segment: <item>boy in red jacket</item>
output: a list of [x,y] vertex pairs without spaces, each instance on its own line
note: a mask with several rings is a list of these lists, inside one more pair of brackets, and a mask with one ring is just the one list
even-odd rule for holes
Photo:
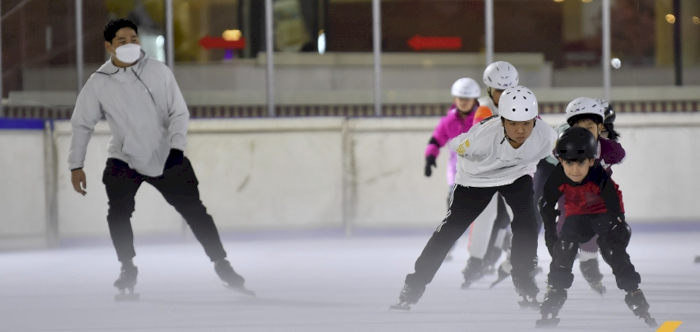
[[[649,305],[638,286],[642,279],[635,269],[626,250],[631,236],[631,229],[625,221],[623,200],[618,186],[602,166],[595,161],[598,142],[590,131],[581,127],[573,127],[563,132],[554,149],[560,163],[553,171],[544,187],[544,195],[537,204],[544,223],[546,245],[552,257],[548,279],[548,289],[541,307],[542,319],[537,321],[537,327],[556,325],[560,320],[556,318],[567,297],[567,289],[572,286],[573,279],[572,268],[580,243],[585,243],[595,236],[599,236],[597,241],[603,258],[611,267],[619,288],[627,292],[625,302],[635,315],[644,319],[649,326],[656,326],[656,322],[648,313]],[[558,236],[556,229],[556,220],[557,212],[553,206],[563,194],[567,220]]]

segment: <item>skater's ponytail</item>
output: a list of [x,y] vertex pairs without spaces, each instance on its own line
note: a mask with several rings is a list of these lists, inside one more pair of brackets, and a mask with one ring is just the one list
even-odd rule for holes
[[613,123],[605,123],[603,124],[605,129],[608,133],[608,137],[607,138],[609,139],[617,142],[620,135],[617,131],[615,131]]

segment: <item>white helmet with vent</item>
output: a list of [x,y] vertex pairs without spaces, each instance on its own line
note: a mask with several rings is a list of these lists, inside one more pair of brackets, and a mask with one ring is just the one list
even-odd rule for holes
[[478,98],[481,94],[481,90],[479,84],[474,80],[470,78],[461,78],[454,82],[451,89],[451,93],[453,97],[464,98]]
[[483,81],[487,86],[495,89],[504,90],[510,87],[517,86],[519,82],[519,76],[517,71],[514,66],[507,62],[503,61],[498,61],[490,64],[485,70],[483,76]]
[[604,113],[603,106],[600,101],[587,97],[580,97],[575,99],[569,103],[566,109],[566,119],[568,123],[569,119],[575,116],[585,114],[597,115],[600,119],[601,124],[605,118]]
[[523,86],[516,86],[505,89],[500,98],[499,107],[499,115],[508,120],[513,121],[528,121],[538,116],[538,103],[535,95],[530,89]]

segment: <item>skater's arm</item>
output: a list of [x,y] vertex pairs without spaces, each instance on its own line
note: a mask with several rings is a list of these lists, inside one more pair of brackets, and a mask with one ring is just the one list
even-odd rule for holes
[[552,171],[550,175],[546,181],[543,190],[543,196],[547,202],[552,202],[556,203],[563,194],[560,188],[565,182],[566,176],[563,169],[563,166],[559,163]]
[[458,136],[453,139],[448,143],[448,147],[462,157],[467,157],[484,154],[488,145],[486,142],[489,136],[488,126],[500,125],[500,122],[485,120],[480,123],[472,127],[469,131]]
[[556,219],[560,212],[555,209],[557,202],[562,195],[560,188],[564,184],[563,180],[565,176],[562,165],[558,165],[552,172],[545,184],[543,193],[543,197],[540,198],[538,202],[538,209],[543,221],[543,226],[545,230],[545,242],[549,252],[553,256],[554,245],[558,239],[556,228]]
[[600,185],[601,189],[600,195],[605,203],[608,213],[616,219],[620,218],[620,221],[624,221],[624,208],[622,204],[621,193],[619,192],[617,184],[614,181],[602,168],[596,171],[600,173],[601,181]]
[[626,153],[624,149],[621,144],[615,141],[603,138],[600,138],[601,150],[601,163],[606,169],[613,165],[622,163],[626,157]]
[[186,137],[189,119],[189,111],[174,76],[170,70],[166,68],[167,76],[166,90],[167,94],[167,103],[169,118],[169,139],[171,148],[184,151],[186,146],[187,141]]
[[563,194],[560,189],[564,182],[565,175],[562,166],[558,165],[552,172],[545,183],[543,191],[543,195],[538,202],[539,211],[542,216],[545,225],[545,229],[549,228],[556,227],[556,217],[559,212],[555,210],[555,206],[560,198]]
[[438,158],[440,149],[453,137],[449,137],[449,131],[447,127],[449,122],[449,115],[440,119],[440,120],[429,140],[428,145],[426,148],[425,155],[426,157],[431,156]]
[[88,144],[90,140],[96,124],[102,117],[101,107],[95,87],[95,78],[90,78],[78,95],[71,119],[72,134],[68,160],[69,164],[70,171],[83,168]]
[[460,156],[467,157],[474,155],[477,151],[475,145],[475,138],[473,134],[469,132],[460,135],[453,139],[449,143],[449,148]]
[[448,140],[448,131],[446,127],[447,125],[447,117],[443,117],[440,121],[438,125],[435,129],[429,141],[425,151],[426,163],[424,171],[425,176],[430,177],[432,173],[432,168],[437,167],[436,160],[439,155],[440,149]]

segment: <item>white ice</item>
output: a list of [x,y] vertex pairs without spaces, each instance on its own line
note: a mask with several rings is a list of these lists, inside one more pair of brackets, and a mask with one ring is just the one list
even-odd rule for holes
[[[119,266],[112,248],[108,245],[86,246],[50,250],[0,253],[0,331],[364,331],[532,331],[539,315],[535,310],[520,309],[510,278],[489,291],[488,286],[495,276],[488,276],[468,290],[461,290],[461,272],[467,256],[465,243],[461,240],[455,249],[453,261],[444,263],[422,298],[409,312],[389,312],[388,307],[396,302],[405,274],[413,271],[413,264],[431,234],[427,229],[424,234],[397,236],[380,235],[345,238],[326,236],[298,239],[268,239],[229,241],[225,244],[234,267],[247,279],[247,286],[258,293],[257,299],[240,295],[222,286],[197,242],[137,245],[136,263],[140,270],[137,292],[141,294],[141,301],[129,303],[115,303],[112,283],[118,274]],[[666,321],[684,321],[677,331],[700,331],[700,264],[693,263],[694,255],[700,255],[699,232],[638,233],[634,234],[629,250],[633,261],[642,276],[642,287],[651,305],[650,311],[659,323]],[[634,316],[623,301],[624,293],[616,288],[610,268],[602,263],[608,293],[603,298],[596,294],[583,281],[576,262],[574,269],[576,278],[561,316],[560,331],[655,331]],[[541,240],[539,253],[541,266],[548,270],[549,258]],[[540,300],[544,291],[546,274],[537,277],[541,289]]]

